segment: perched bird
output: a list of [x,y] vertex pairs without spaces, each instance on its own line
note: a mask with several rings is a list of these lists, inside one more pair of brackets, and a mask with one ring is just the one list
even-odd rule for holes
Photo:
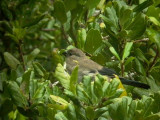
[[[66,57],[66,67],[67,71],[71,74],[72,70],[74,69],[76,65],[79,65],[78,78],[79,82],[82,81],[83,76],[86,75],[90,75],[90,76],[94,75],[98,73],[102,75],[105,75],[111,78],[113,78],[115,74],[116,75],[117,75],[116,72],[111,69],[104,67],[95,62],[87,57],[84,52],[83,53],[80,49],[74,48],[69,50],[68,51],[63,53]],[[122,77],[119,77],[122,83],[124,84],[133,86],[146,89],[149,89],[150,87],[149,85],[135,81],[126,79]]]

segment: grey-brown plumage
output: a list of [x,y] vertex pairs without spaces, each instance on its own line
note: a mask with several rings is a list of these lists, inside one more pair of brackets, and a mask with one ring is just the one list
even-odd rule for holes
[[[73,69],[74,69],[76,65],[79,65],[78,78],[79,81],[81,81],[84,75],[90,75],[92,76],[97,74],[98,73],[102,75],[105,75],[113,78],[116,73],[116,72],[111,69],[107,68],[102,66],[90,59],[80,50],[76,48],[75,48],[68,50],[65,55],[66,57],[66,68],[69,73],[71,73]],[[137,87],[148,89],[150,87],[146,84],[135,81],[131,80],[128,80],[124,78],[120,78],[121,82],[124,84],[131,85]]]

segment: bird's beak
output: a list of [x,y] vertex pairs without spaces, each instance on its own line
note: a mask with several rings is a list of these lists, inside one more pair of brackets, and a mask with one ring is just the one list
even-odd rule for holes
[[65,56],[67,56],[67,52],[65,50],[62,54]]
[[59,55],[67,56],[67,51],[65,49],[61,49],[59,52]]

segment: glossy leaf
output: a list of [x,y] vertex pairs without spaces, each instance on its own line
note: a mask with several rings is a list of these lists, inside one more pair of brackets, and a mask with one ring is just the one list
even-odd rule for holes
[[137,71],[138,72],[142,74],[142,75],[146,75],[144,67],[138,59],[135,59],[136,67],[135,67]]
[[57,19],[63,24],[67,21],[67,17],[64,3],[63,1],[55,1],[54,4],[54,14]]
[[94,108],[89,106],[84,110],[86,110],[86,114],[87,118],[91,120],[94,119],[95,116],[93,115],[95,115]]
[[20,107],[24,107],[28,106],[27,99],[26,97],[25,99],[25,97],[21,91],[17,83],[13,81],[9,81],[7,86],[8,90],[9,93],[12,99],[14,104]]
[[58,120],[68,120],[62,112],[58,112],[55,116],[55,119]]
[[27,57],[27,61],[31,61],[34,60],[35,57],[40,53],[40,49],[37,48],[33,50]]
[[127,65],[135,59],[134,57],[129,57],[125,62],[125,67]]
[[46,73],[46,70],[42,67],[40,63],[36,62],[35,63],[34,61],[33,66],[35,70],[40,76],[44,77]]
[[58,64],[55,71],[55,75],[53,75],[57,78],[58,82],[59,80],[60,82],[64,88],[69,89],[70,87],[70,77],[68,73],[66,72],[65,71],[62,65],[60,64]]
[[16,69],[17,67],[20,63],[13,55],[8,52],[5,52],[4,54],[4,58],[6,62],[8,65],[9,66],[13,69]]
[[148,7],[153,4],[153,0],[147,0],[145,1],[133,9],[133,11],[138,12],[140,12],[144,9]]
[[158,26],[160,26],[160,22],[154,17],[148,17],[151,22]]
[[62,98],[58,96],[50,95],[50,96],[52,99],[53,100],[58,103],[64,106],[64,107],[68,107],[69,103],[67,101]]
[[122,59],[123,60],[129,56],[133,43],[134,42],[127,42],[124,49]]
[[64,2],[66,10],[67,11],[74,10],[72,9],[76,8],[77,4],[77,0],[64,0]]
[[77,119],[76,112],[74,105],[70,103],[68,106],[68,108],[67,112],[69,116],[68,119],[72,119],[76,120]]
[[88,0],[86,3],[86,8],[87,6],[90,10],[91,9],[97,6],[100,1],[101,0],[94,0],[96,1]]
[[29,89],[31,78],[32,80],[34,76],[34,72],[30,69],[29,69],[26,71],[25,72],[22,77],[22,83],[20,87],[21,88],[23,92],[28,94],[29,93]]
[[88,33],[87,32],[87,36],[84,48],[85,50],[86,51],[91,54],[92,54],[100,47],[102,43],[102,39],[101,35],[99,31],[94,29],[90,29]]
[[86,32],[86,30],[82,28],[83,29],[78,30],[78,39],[77,40],[78,44],[78,48],[83,49],[86,41],[86,35],[87,37]]
[[129,33],[130,40],[131,39],[136,39],[143,35],[145,31],[147,26],[146,27],[147,23],[146,25],[147,22],[146,21],[145,15],[141,13],[137,14],[139,15],[136,15],[133,21],[128,27],[127,29],[130,30]]
[[157,46],[160,51],[160,40],[159,42],[160,33],[159,32],[152,29],[147,29],[147,33],[149,37],[152,42],[156,43]]
[[120,58],[118,54],[114,48],[112,47],[109,48],[109,49],[115,57],[119,60],[120,60]]
[[78,81],[78,66],[76,66],[72,72],[70,79],[70,91],[72,91],[76,96],[76,89]]

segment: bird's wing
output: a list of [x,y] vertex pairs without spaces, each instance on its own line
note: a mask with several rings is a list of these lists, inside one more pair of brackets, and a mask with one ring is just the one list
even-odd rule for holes
[[113,70],[105,67],[104,67],[101,69],[97,71],[102,75],[113,76],[118,74]]

